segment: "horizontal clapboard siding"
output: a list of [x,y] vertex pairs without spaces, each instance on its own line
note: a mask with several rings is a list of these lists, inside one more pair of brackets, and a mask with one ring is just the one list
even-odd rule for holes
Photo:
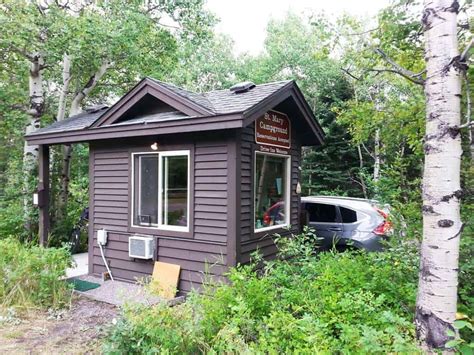
[[[267,259],[272,259],[276,257],[278,250],[274,242],[272,235],[268,235],[263,238],[260,235],[256,237],[253,232],[253,175],[254,153],[256,149],[254,130],[254,125],[243,129],[242,133],[241,152],[241,251],[240,262],[246,263],[250,262],[251,254],[257,250]],[[299,219],[300,197],[294,193],[300,178],[300,174],[299,167],[301,163],[301,147],[294,133],[291,138],[292,142],[290,151],[291,159],[291,182],[290,215],[291,231],[297,234],[299,227]],[[290,232],[280,233],[284,235]]]
[[[152,231],[157,244],[157,260],[181,265],[179,289],[182,294],[194,289],[201,289],[203,280],[224,282],[222,275],[227,269],[227,191],[227,142],[220,143],[212,142],[195,143],[193,151],[194,170],[191,165],[191,174],[193,174],[194,201],[191,201],[194,222],[192,235],[184,237],[178,236],[163,236],[157,231]],[[91,209],[92,239],[90,256],[93,274],[100,274],[106,270],[96,240],[96,231],[103,228],[108,231],[108,243],[105,249],[105,255],[113,274],[117,278],[131,281],[150,276],[153,270],[153,260],[130,259],[128,255],[128,239],[132,234],[129,229],[129,175],[131,171],[129,164],[131,152],[137,150],[136,145],[128,146],[122,142],[120,147],[91,145],[91,193],[94,205]],[[143,150],[148,150],[149,144]]]
[[100,149],[94,150],[94,165],[93,169],[94,175],[93,179],[94,183],[93,189],[94,197],[93,219],[94,223],[94,229],[104,228],[108,230],[127,232],[128,222],[128,189],[129,153],[126,148],[124,149]]
[[251,237],[251,230],[253,217],[252,216],[252,209],[253,199],[252,192],[253,170],[252,163],[253,165],[254,137],[254,126],[253,126],[242,129],[241,154],[241,219],[240,223],[241,229],[241,241],[248,241]]
[[195,160],[195,169],[194,192],[195,199],[194,210],[194,238],[197,240],[213,241],[222,243],[226,243],[227,239],[227,200],[228,196],[227,189],[228,156],[228,144],[225,142],[200,142],[196,143],[194,156]]
[[[181,292],[186,292],[190,290],[192,286],[199,289],[203,281],[207,279],[218,280],[222,279],[221,275],[227,270],[226,266],[225,245],[211,245],[189,240],[180,240],[164,239],[157,237],[158,260],[161,261],[181,265],[180,281],[178,287]],[[142,279],[150,276],[153,270],[153,262],[148,260],[131,259],[128,255],[128,240],[130,234],[110,232],[108,236],[109,240],[105,252],[105,257],[114,276],[118,278],[132,281]],[[94,236],[94,248],[93,255],[94,273],[100,273],[106,270],[98,248],[96,239]]]

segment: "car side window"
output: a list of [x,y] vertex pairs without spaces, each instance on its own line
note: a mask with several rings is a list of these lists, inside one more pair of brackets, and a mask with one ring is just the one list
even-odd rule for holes
[[343,207],[340,207],[340,210],[342,219],[342,223],[353,223],[357,221],[357,212],[351,209]]
[[316,222],[333,223],[337,222],[336,206],[332,205],[324,204],[311,203],[306,204],[306,209],[308,213],[310,222]]

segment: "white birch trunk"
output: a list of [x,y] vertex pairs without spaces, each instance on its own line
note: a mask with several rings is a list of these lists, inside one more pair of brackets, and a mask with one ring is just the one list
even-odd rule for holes
[[446,333],[455,319],[457,297],[459,244],[462,227],[460,216],[460,182],[461,140],[459,132],[460,118],[461,81],[457,35],[457,12],[460,4],[452,0],[425,0],[423,18],[425,41],[426,81],[425,86],[426,114],[425,159],[423,178],[423,238],[421,253],[419,283],[415,319],[417,334],[423,345],[431,349],[442,348],[449,339]]
[[[377,128],[375,132],[374,143],[374,152],[373,157],[374,161],[373,170],[373,180],[375,183],[376,191],[377,189],[377,184],[380,180],[381,160],[381,145],[380,132],[380,128]],[[383,92],[379,85],[375,85],[373,89],[374,89],[374,93],[375,97],[373,100],[375,104],[375,112],[382,112],[383,109],[381,101],[382,96]]]
[[[61,173],[61,185],[58,203],[58,221],[61,222],[66,215],[67,211],[67,206],[69,191],[70,174],[72,150],[72,145],[64,145],[62,153],[63,153]],[[77,92],[72,101],[69,113],[69,118],[82,112],[82,106],[84,101],[90,93],[97,85],[100,80],[105,74],[112,64],[110,61],[104,61],[102,64],[81,90]]]
[[96,86],[99,81],[105,74],[112,64],[112,63],[108,61],[104,61],[93,76],[89,80],[83,88],[83,89],[78,92],[75,96],[72,101],[69,116],[73,116],[80,113],[82,110],[82,105],[84,100]]
[[379,181],[380,177],[381,160],[380,151],[380,144],[381,146],[380,139],[380,129],[376,129],[375,134],[375,139],[374,137],[375,142],[374,147],[374,162],[373,179],[376,184]]
[[71,59],[67,53],[64,53],[63,60],[63,68],[62,75],[63,83],[60,93],[58,105],[57,121],[61,121],[65,119],[66,105],[66,101],[70,83],[72,78],[70,73],[71,63]]
[[[25,129],[25,134],[29,134],[37,131],[40,127],[40,119],[44,112],[44,104],[43,83],[42,72],[44,65],[44,59],[41,54],[37,53],[31,57],[29,76],[29,99],[30,103],[28,113],[30,117]],[[32,235],[31,215],[32,205],[32,190],[30,185],[31,179],[38,162],[39,151],[37,146],[29,146],[25,140],[23,156],[23,174],[24,178],[23,185],[24,194],[23,201],[25,228],[28,234]]]
[[364,198],[368,199],[367,189],[363,176],[362,172],[364,165],[363,157],[360,145],[357,145],[357,149],[359,158],[359,174],[360,184],[362,188],[362,191],[364,195]]
[[[65,164],[64,162],[66,157],[70,156],[70,152],[68,152],[68,146],[62,146],[62,160],[61,167],[62,165],[61,180],[61,188],[56,208],[56,222],[61,223],[67,215],[67,211],[65,205],[67,201],[67,197],[69,181],[69,164],[67,164],[67,170],[65,174],[64,168]],[[68,94],[70,83],[72,78],[70,70],[71,70],[71,59],[66,52],[63,57],[63,64],[62,77],[63,81],[59,98],[57,117],[57,121],[61,121],[65,119],[66,113],[67,94]]]

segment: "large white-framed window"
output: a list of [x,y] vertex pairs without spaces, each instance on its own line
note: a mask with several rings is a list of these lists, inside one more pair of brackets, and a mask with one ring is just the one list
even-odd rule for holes
[[284,155],[260,152],[256,151],[254,159],[254,231],[259,232],[290,226],[290,207],[291,185],[291,159],[289,155]]
[[139,227],[188,232],[189,228],[190,192],[190,154],[189,150],[156,152],[132,153],[132,227]]

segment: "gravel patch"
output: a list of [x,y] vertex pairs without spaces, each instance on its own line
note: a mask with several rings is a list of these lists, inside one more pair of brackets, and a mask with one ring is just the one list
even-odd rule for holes
[[166,300],[157,296],[150,294],[142,285],[115,280],[115,281],[108,280],[104,281],[100,278],[90,275],[85,275],[76,278],[83,280],[100,284],[101,286],[95,289],[83,292],[75,291],[76,293],[94,300],[103,302],[118,306],[121,306],[128,303],[152,304],[156,304],[160,302],[167,302],[171,305],[183,302],[185,297],[177,297],[171,300]]

